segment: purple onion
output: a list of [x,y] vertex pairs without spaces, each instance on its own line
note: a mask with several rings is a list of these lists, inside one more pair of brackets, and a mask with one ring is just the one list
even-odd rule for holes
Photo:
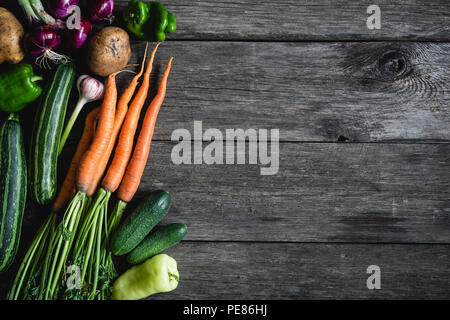
[[70,45],[74,48],[78,49],[82,47],[88,37],[89,34],[92,28],[92,26],[91,22],[87,19],[83,17],[80,20],[80,28],[78,29],[69,30],[68,34],[68,38]]
[[70,6],[74,5],[78,5],[79,1],[80,0],[51,0],[49,10],[52,15],[57,18],[64,18],[68,17],[69,13],[68,10]]
[[33,31],[29,36],[27,40],[27,49],[31,55],[37,57],[36,62],[39,66],[45,68],[49,68],[50,66],[49,62],[57,63],[64,63],[70,61],[70,60],[67,56],[59,54],[54,51],[56,49],[60,46],[61,42],[61,37],[59,33],[53,28],[49,26],[41,26]]
[[89,10],[89,12],[91,21],[96,22],[100,22],[104,20],[106,20],[110,22],[111,23],[114,18],[113,16],[114,6],[114,0],[96,0],[90,5]]
[[35,56],[39,56],[43,54],[47,50],[53,50],[59,47],[61,43],[61,39],[60,35],[56,30],[49,26],[43,26],[34,30],[30,35],[28,39],[28,49],[31,55]]

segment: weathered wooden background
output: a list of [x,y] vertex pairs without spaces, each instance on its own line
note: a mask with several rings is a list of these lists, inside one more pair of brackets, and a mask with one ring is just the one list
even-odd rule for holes
[[[157,54],[152,85],[156,85],[169,56],[175,57],[165,105],[160,113],[150,159],[137,198],[151,190],[162,188],[172,192],[174,206],[162,223],[183,222],[188,225],[188,234],[182,243],[167,252],[178,260],[181,277],[179,288],[172,293],[157,295],[153,299],[267,299],[450,298],[450,42],[450,4],[449,0],[309,1],[287,0],[256,1],[244,0],[198,1],[166,0],[164,5],[177,16],[178,30],[161,45]],[[180,128],[193,129],[193,122],[202,120],[204,128],[280,129],[280,169],[276,176],[261,176],[257,165],[173,165],[170,156],[176,142],[170,141],[173,130]],[[30,206],[24,221],[24,248],[47,211]],[[381,9],[381,30],[368,30],[366,8],[377,3]],[[381,290],[367,290],[368,265],[379,265],[382,273]],[[60,166],[62,173],[72,154],[81,125],[79,125]],[[133,63],[137,63],[142,55],[145,43],[133,42]],[[3,291],[7,289],[15,267],[0,278]],[[117,12],[125,8],[127,1],[118,0]],[[123,89],[127,79],[124,75],[120,84]],[[127,266],[119,263],[121,270]]]

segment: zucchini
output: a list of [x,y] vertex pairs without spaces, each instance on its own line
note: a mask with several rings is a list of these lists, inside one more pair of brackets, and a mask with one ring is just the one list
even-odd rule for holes
[[0,208],[1,212],[0,229],[0,272],[6,270],[12,263],[15,257],[20,239],[22,223],[26,200],[27,186],[27,170],[24,146],[24,141],[21,127],[19,123],[19,117],[15,114],[10,114],[8,118],[2,125],[0,129]]
[[128,253],[136,247],[140,243],[165,215],[170,208],[171,200],[170,194],[166,191],[160,190],[153,192],[142,201],[138,206],[119,226],[113,236],[110,243],[111,251],[116,255],[122,255]]
[[131,251],[127,257],[127,261],[132,264],[137,264],[142,262],[155,255],[156,255],[180,242],[187,232],[187,228],[185,224],[179,223],[174,223],[162,227],[157,230],[153,232],[140,243],[136,248]]
[[72,64],[61,64],[58,67],[51,82],[44,95],[39,109],[36,114],[31,145],[30,156],[29,180],[30,184],[32,199],[40,205],[48,204],[55,196],[57,191],[57,171],[58,149],[62,131],[68,102],[75,77],[75,70]]

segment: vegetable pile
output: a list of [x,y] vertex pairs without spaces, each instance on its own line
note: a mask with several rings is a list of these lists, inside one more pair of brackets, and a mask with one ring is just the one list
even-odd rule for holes
[[[38,65],[45,68],[50,68],[52,63],[56,64],[65,63],[71,60],[72,51],[76,52],[84,47],[90,37],[94,34],[87,50],[88,58],[87,62],[93,73],[103,77],[120,70],[127,64],[130,57],[128,36],[127,32],[120,28],[103,28],[98,32],[94,32],[102,22],[114,23],[114,0],[99,0],[89,1],[87,7],[81,9],[79,0],[51,0],[46,7],[41,0],[17,0],[22,8],[32,29],[27,38],[26,48],[29,53],[36,58]],[[126,29],[133,35],[142,40],[163,42],[167,33],[173,33],[176,29],[176,20],[174,15],[166,10],[165,6],[158,2],[143,2],[132,0],[123,15]],[[0,10],[0,16],[5,16],[5,23],[12,26],[11,32],[14,36],[14,40],[9,47],[16,49],[4,58],[13,61],[22,60],[24,53],[20,46],[20,41],[24,34],[23,28],[11,13]],[[70,48],[64,52],[64,47]]]
[[[0,272],[9,268],[14,260],[20,243],[21,229],[27,195],[38,205],[50,205],[49,214],[37,232],[22,260],[7,298],[11,300],[26,299],[86,299],[90,300],[121,299],[140,299],[156,293],[174,290],[178,286],[179,276],[176,261],[162,252],[182,240],[188,228],[179,222],[154,229],[170,209],[171,195],[166,191],[160,190],[149,193],[132,213],[127,213],[127,206],[133,200],[146,166],[158,114],[164,101],[173,58],[169,59],[156,94],[145,109],[150,87],[150,77],[157,50],[167,34],[176,30],[176,19],[161,3],[130,0],[128,8],[123,14],[125,27],[100,25],[113,23],[114,0],[89,1],[88,8],[80,8],[79,0],[54,0],[43,3],[39,0],[17,0],[29,22],[28,33],[10,11],[0,7],[0,31],[7,26],[8,33],[0,33],[0,64],[4,62],[11,64],[0,73],[0,110],[9,115],[0,127],[0,190]],[[133,76],[124,92],[118,92],[116,76],[128,71],[131,50],[128,32],[137,38],[157,42],[147,63],[148,42],[138,72]],[[60,182],[57,176],[58,159],[83,108],[98,100],[99,105],[91,109],[84,120],[84,129],[64,179]],[[19,114],[24,108],[35,104],[35,118],[28,159],[25,150]],[[31,58],[39,68],[49,68],[57,64],[48,81],[45,91],[39,86],[44,77],[36,75],[32,65],[26,61]],[[125,255],[129,264],[142,264],[131,268],[118,278],[112,255]],[[67,118],[70,97],[76,82],[78,101]],[[82,60],[73,59],[66,53],[74,50],[86,50]],[[80,64],[86,66],[94,76],[88,74],[76,75]],[[71,286],[69,281],[75,273],[80,285]],[[116,198],[113,210],[109,211],[109,202],[115,192]],[[145,112],[139,133],[135,142],[140,116]],[[137,9],[141,15],[132,18]],[[98,77],[106,77],[105,85]]]

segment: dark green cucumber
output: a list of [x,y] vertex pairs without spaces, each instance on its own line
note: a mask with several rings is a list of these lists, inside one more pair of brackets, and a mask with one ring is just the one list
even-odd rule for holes
[[153,256],[158,254],[167,249],[177,244],[183,239],[187,232],[187,228],[185,224],[179,223],[174,223],[162,227],[149,234],[136,248],[131,251],[127,257],[127,261],[132,264],[137,264],[142,262]]
[[27,170],[22,131],[17,114],[11,114],[8,118],[2,125],[0,129],[0,209],[1,213],[0,228],[0,272],[6,270],[14,260],[20,239],[23,215],[25,207],[27,188]]
[[57,191],[57,171],[58,149],[63,127],[68,102],[75,77],[75,71],[72,64],[61,64],[57,68],[52,81],[46,91],[41,102],[40,108],[37,112],[34,124],[30,153],[29,174],[30,189],[33,200],[42,205],[48,204],[55,196]]
[[166,191],[160,190],[153,192],[141,202],[135,210],[121,223],[111,239],[110,247],[112,252],[116,255],[122,255],[128,253],[136,247],[140,243],[165,215],[170,208],[171,200],[170,194]]

